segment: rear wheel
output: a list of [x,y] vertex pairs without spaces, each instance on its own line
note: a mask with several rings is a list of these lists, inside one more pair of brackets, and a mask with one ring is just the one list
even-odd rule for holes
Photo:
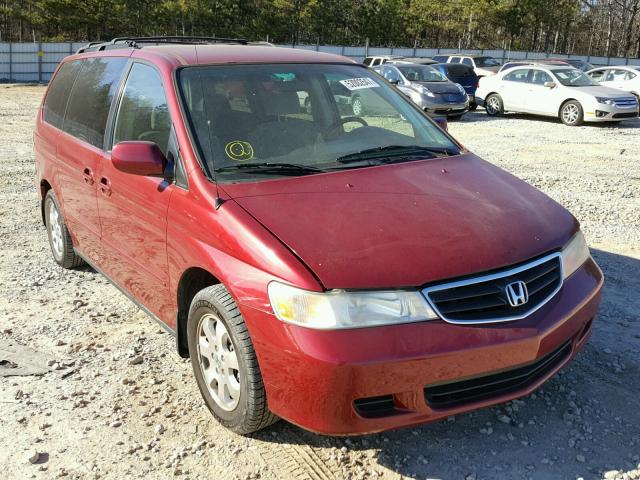
[[69,269],[84,265],[83,259],[75,253],[73,246],[72,239],[63,217],[53,190],[49,190],[45,198],[44,205],[45,221],[49,242],[54,259],[61,267]]
[[582,107],[578,101],[572,100],[567,102],[561,107],[560,112],[560,119],[565,125],[572,126],[577,126],[583,123],[584,116]]
[[504,114],[504,109],[503,102],[499,94],[491,94],[486,98],[485,103],[485,109],[487,114],[491,116],[496,116]]
[[225,427],[239,434],[248,434],[269,426],[279,419],[268,410],[263,381],[253,346],[243,318],[233,298],[223,285],[219,284],[204,289],[196,294],[190,308],[187,329],[189,351],[192,365],[198,386],[207,406],[215,418]]

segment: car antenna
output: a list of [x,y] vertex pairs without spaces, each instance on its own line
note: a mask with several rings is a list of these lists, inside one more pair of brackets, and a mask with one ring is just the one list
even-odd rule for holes
[[[221,207],[224,202],[224,200],[220,197],[218,184],[216,175],[215,164],[211,167],[211,173],[213,181],[215,185],[216,195],[214,201],[214,207],[216,211]],[[213,137],[212,133],[211,120],[207,118],[206,122],[209,141],[209,150],[213,159]],[[206,114],[207,110],[205,100],[204,102],[205,96],[202,77],[201,71],[199,73],[199,80],[201,93],[203,101],[203,106]],[[194,47],[196,58],[197,60],[197,48]]]

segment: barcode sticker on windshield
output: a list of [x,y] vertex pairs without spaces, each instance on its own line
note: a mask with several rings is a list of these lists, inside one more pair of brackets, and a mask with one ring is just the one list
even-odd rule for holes
[[380,85],[373,80],[369,78],[352,78],[354,79],[349,79],[338,81],[348,89],[353,91],[354,90],[369,88],[379,87]]

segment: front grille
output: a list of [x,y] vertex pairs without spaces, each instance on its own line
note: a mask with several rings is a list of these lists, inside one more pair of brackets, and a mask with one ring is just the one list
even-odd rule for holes
[[626,113],[617,113],[612,116],[612,118],[633,118],[638,117],[638,112],[628,112]]
[[[438,315],[447,322],[465,324],[498,322],[522,319],[541,307],[555,295],[562,285],[562,263],[560,253],[555,253],[518,267],[491,274],[429,287],[422,291]],[[506,291],[507,285],[519,281],[524,282],[529,298],[524,304],[514,307],[510,305]]]
[[568,341],[557,349],[543,357],[531,363],[507,370],[460,381],[428,386],[424,389],[425,399],[429,406],[436,409],[442,409],[451,408],[470,403],[487,400],[523,389],[533,384],[553,370],[568,357],[571,351],[571,341]]
[[614,99],[614,103],[617,107],[622,108],[637,108],[638,104],[635,98],[633,97],[626,97],[622,98],[616,98]]

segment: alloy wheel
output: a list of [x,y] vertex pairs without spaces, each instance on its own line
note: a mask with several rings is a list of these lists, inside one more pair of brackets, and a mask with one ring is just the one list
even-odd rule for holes
[[64,246],[63,239],[63,234],[60,214],[54,202],[50,201],[49,204],[48,221],[48,225],[52,247],[56,258],[62,258]]
[[228,331],[221,319],[213,313],[209,313],[202,316],[198,328],[198,341],[197,345],[198,361],[209,393],[219,407],[226,411],[231,411],[235,409],[240,399],[241,388],[239,367],[237,355],[232,341]]
[[497,97],[493,96],[491,96],[487,101],[486,108],[487,112],[491,115],[495,115],[496,114],[500,111],[500,103]]
[[572,124],[576,122],[579,116],[579,112],[578,107],[574,104],[570,103],[563,108],[562,115],[563,119],[565,123]]

